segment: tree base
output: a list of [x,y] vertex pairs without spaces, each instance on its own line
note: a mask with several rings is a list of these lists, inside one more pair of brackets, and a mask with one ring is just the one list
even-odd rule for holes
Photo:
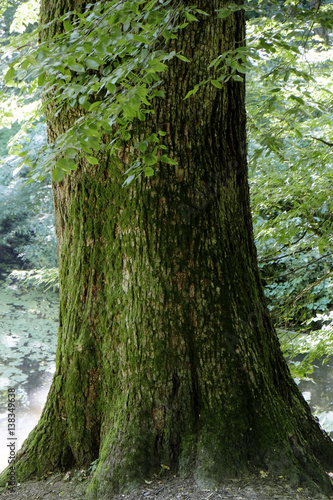
[[177,466],[169,469],[168,464],[161,462],[156,467],[151,467],[148,460],[136,452],[139,448],[132,447],[132,452],[125,452],[120,458],[119,449],[109,453],[104,462],[100,461],[99,465],[87,490],[87,500],[95,500],[109,497],[113,494],[125,494],[136,490],[143,484],[167,470],[171,470],[171,473],[186,478],[190,476],[198,487],[202,489],[217,489],[230,480],[268,476],[276,480],[283,478],[293,489],[306,488],[315,494],[333,495],[333,486],[329,477],[318,460],[309,449],[307,443],[300,444],[300,439],[295,446],[295,439],[290,439],[288,444],[281,443],[279,449],[277,442],[269,451],[260,453],[260,449],[253,450],[240,446],[225,446],[218,438],[217,434],[203,432],[200,436],[193,436],[192,440],[187,437],[183,439],[182,449]]

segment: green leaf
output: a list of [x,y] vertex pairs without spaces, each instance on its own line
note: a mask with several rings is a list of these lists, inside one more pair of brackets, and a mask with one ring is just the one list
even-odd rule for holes
[[17,87],[18,85],[14,80],[10,80],[6,82],[6,86],[9,87]]
[[223,9],[220,9],[218,12],[217,17],[221,19],[225,19],[225,18],[229,17],[230,13],[231,15],[231,10],[227,8]]
[[65,171],[68,170],[76,170],[77,167],[75,163],[72,158],[59,158],[56,163],[57,167]]
[[184,12],[184,13],[187,20],[191,22],[199,22],[199,19],[192,14],[187,11]]
[[160,159],[160,161],[162,161],[164,163],[172,165],[178,165],[178,162],[174,160],[173,159],[168,157],[167,155],[162,155]]
[[199,89],[199,85],[197,85],[187,93],[184,99],[185,100],[189,98],[191,96],[197,93],[198,89]]
[[[83,95],[81,96],[80,96],[78,100],[81,105],[84,105],[86,102],[88,98],[88,96],[87,95]],[[90,108],[90,104],[89,102],[89,106]]]
[[306,104],[305,103],[303,99],[302,98],[295,95],[291,95],[289,98],[296,101],[297,102],[302,105]]
[[65,153],[67,158],[74,159],[76,157],[77,153],[78,153],[76,149],[72,148],[68,148]]
[[153,70],[157,72],[161,72],[165,71],[168,67],[168,66],[160,61],[152,60],[154,61],[150,61],[149,64],[152,68]]
[[71,64],[68,66],[70,70],[78,73],[82,73],[85,72],[85,69],[83,65],[79,64]]
[[93,44],[89,42],[87,42],[83,44],[84,50],[87,51],[85,52],[89,54],[91,53],[93,48]]
[[110,134],[113,130],[112,126],[110,126],[108,122],[105,120],[99,122],[100,127],[106,132]]
[[96,101],[90,105],[89,110],[90,111],[91,111],[101,105],[102,101]]
[[[80,146],[83,152],[84,151],[86,153],[90,154],[92,152],[90,147],[88,147],[88,145],[82,141],[81,143],[80,141]],[[86,157],[85,156],[82,152],[79,157],[82,158]]]
[[86,143],[87,146],[97,151],[100,149],[100,142],[98,138],[96,137],[90,136],[92,137],[88,137],[85,139]]
[[116,91],[117,87],[115,84],[107,83],[106,86],[107,90],[111,93],[109,94],[113,94]]
[[129,131],[125,130],[126,131],[122,131],[121,134],[121,138],[126,141],[128,141],[131,137],[131,133]]
[[93,165],[97,165],[99,163],[98,159],[92,156],[86,156],[87,161],[91,164]]
[[199,13],[206,16],[208,16],[210,15],[206,12],[200,9],[196,9],[196,13]]
[[143,153],[145,153],[147,149],[148,145],[147,141],[146,140],[144,141],[139,142],[136,146],[137,149]]
[[34,66],[38,66],[38,64],[34,56],[30,55],[28,55],[26,59],[30,64]]
[[154,170],[150,167],[145,167],[144,170],[144,174],[148,177],[154,175]]
[[100,39],[100,43],[96,45],[94,47],[99,56],[102,58],[107,54],[106,46],[107,46],[109,42],[109,38],[103,37],[104,38]]
[[216,80],[211,80],[212,85],[219,89],[222,89],[222,85],[220,81]]
[[158,160],[157,156],[152,153],[148,153],[150,154],[145,155],[143,159],[146,165],[154,165],[156,164]]
[[137,115],[140,121],[145,121],[146,118],[144,113],[140,110],[137,113]]
[[55,182],[59,182],[65,177],[66,173],[65,171],[60,168],[57,168],[57,167],[53,169],[52,174],[52,178]]
[[87,67],[94,70],[98,70],[100,66],[104,64],[103,60],[96,58],[89,57],[85,59],[85,63]]
[[184,56],[180,54],[176,54],[176,57],[181,60],[185,62],[191,62],[189,59]]
[[64,26],[66,30],[67,31],[71,31],[73,28],[72,24],[66,19],[63,24],[64,24]]
[[232,76],[233,80],[237,81],[241,81],[241,82],[245,80],[239,75],[235,74],[233,75]]
[[43,86],[44,83],[46,79],[46,74],[45,72],[41,74],[40,74],[38,78],[38,86]]
[[7,72],[5,76],[5,81],[6,83],[12,80],[14,77],[16,73],[16,70],[14,68],[10,68]]
[[163,36],[166,40],[173,39],[177,39],[177,36],[175,34],[171,33],[168,31],[163,31],[162,36],[163,34]]
[[98,137],[100,136],[99,127],[94,124],[91,123],[88,127],[84,127],[84,131],[87,137]]
[[165,92],[162,90],[156,90],[153,95],[157,97],[165,97]]

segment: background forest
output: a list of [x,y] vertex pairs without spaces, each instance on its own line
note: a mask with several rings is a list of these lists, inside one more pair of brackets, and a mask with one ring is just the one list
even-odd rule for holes
[[[331,1],[286,1],[258,2],[246,1],[248,49],[237,61],[227,54],[216,65],[228,65],[247,77],[248,154],[253,220],[260,268],[267,298],[283,348],[295,377],[302,378],[311,374],[313,360],[328,359],[333,353],[333,202],[332,198],[333,170],[333,75],[333,6]],[[1,19],[0,34],[2,47],[0,121],[0,198],[0,263],[11,252],[20,257],[20,266],[12,270],[8,280],[45,286],[57,286],[56,245],[53,224],[53,208],[50,175],[31,166],[39,151],[46,143],[44,120],[39,114],[39,102],[36,98],[34,76],[29,70],[19,81],[12,78],[11,63],[18,53],[22,55],[31,42],[30,33],[37,24],[39,1],[0,0]],[[204,206],[209,193],[198,193],[194,210]],[[212,84],[218,87],[220,82],[212,79]],[[21,156],[27,158],[22,167]],[[152,175],[151,169],[142,174]]]

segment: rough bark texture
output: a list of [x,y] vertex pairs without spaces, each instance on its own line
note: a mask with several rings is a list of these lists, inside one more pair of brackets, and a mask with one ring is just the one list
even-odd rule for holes
[[[54,194],[59,255],[61,295],[57,368],[46,406],[38,425],[25,443],[17,463],[18,477],[22,478],[62,467],[87,466],[99,456],[100,461],[87,495],[91,498],[109,498],[110,492],[131,487],[165,465],[173,469],[193,474],[200,485],[213,485],[259,467],[289,477],[296,484],[304,480],[330,492],[330,484],[322,467],[333,466],[333,443],[322,432],[292,379],[279,347],[279,343],[266,308],[257,266],[250,211],[246,158],[244,83],[231,80],[220,90],[209,84],[187,101],[182,99],[194,85],[205,78],[208,62],[223,52],[244,43],[244,17],[241,11],[221,22],[213,10],[222,7],[222,0],[200,0],[196,4],[211,15],[187,27],[174,43],[193,63],[172,60],[164,85],[166,97],[156,102],[155,114],[149,123],[138,125],[138,134],[164,129],[169,153],[179,162],[177,167],[161,165],[153,180],[143,179],[128,189],[121,187],[126,166],[117,158],[101,157],[99,166],[87,168],[82,164],[78,171],[54,187]],[[50,141],[62,132],[70,118],[49,122]],[[43,0],[44,21],[55,15],[50,7],[61,3]]]

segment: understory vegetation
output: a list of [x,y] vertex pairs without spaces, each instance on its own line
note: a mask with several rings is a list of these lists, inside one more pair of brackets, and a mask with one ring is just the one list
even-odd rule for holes
[[300,354],[308,353],[303,360],[291,363],[291,369],[295,376],[302,377],[312,371],[312,360],[326,359],[333,354],[332,290],[333,282],[333,240],[332,157],[333,148],[332,121],[333,84],[332,75],[332,39],[330,34],[333,5],[317,3],[317,17],[309,19],[299,4],[287,3],[286,13],[277,8],[275,14],[249,20],[248,27],[249,40],[260,38],[258,57],[253,63],[247,78],[248,100],[249,162],[254,227],[260,268],[266,295],[280,338],[283,349],[291,360]]
[[[242,75],[246,72],[250,179],[253,218],[260,269],[269,306],[279,333],[284,352],[290,359],[294,376],[303,377],[311,371],[311,361],[333,355],[333,203],[332,196],[333,172],[332,168],[333,136],[333,77],[332,20],[333,6],[328,2],[250,2],[245,3],[248,21],[248,47],[246,51],[226,55],[212,65],[215,72],[210,83],[219,88],[225,79],[223,68],[230,67]],[[2,164],[0,170],[0,187],[2,206],[0,220],[1,245],[13,248],[25,264],[10,277],[48,286],[57,283],[55,239],[52,218],[51,175],[44,170],[58,153],[46,145],[43,119],[40,115],[40,88],[47,84],[47,75],[39,69],[31,50],[36,41],[30,33],[37,22],[38,4],[36,0],[25,2],[1,0],[0,6],[5,14],[1,28],[2,56],[1,62],[2,82],[0,110]],[[77,96],[80,103],[96,113],[101,102],[95,98],[105,82],[95,77],[89,97],[78,85],[69,86],[64,98],[68,107]],[[136,175],[153,175],[157,160],[158,137],[151,137],[139,144],[138,148],[143,155],[149,143],[155,143],[155,150],[145,155],[145,162],[129,170],[125,183],[135,182]],[[67,156],[59,158],[53,178],[58,181],[71,170],[78,142],[67,144]],[[105,54],[95,37],[85,41],[90,47],[82,46],[82,55],[95,44],[96,56],[89,63],[92,72],[99,67],[100,59],[114,57],[111,48]],[[71,54],[62,54],[63,59],[57,71],[63,72],[64,85],[69,72],[84,72],[83,63],[71,60]],[[167,64],[167,58],[160,50],[146,72],[147,83]],[[138,95],[132,95],[138,109],[128,109],[129,119],[140,110],[141,103],[149,105],[151,97],[142,87]],[[92,154],[95,138],[100,132],[91,127],[86,153],[93,165],[96,159]],[[184,24],[197,21],[195,16],[205,13],[186,11]],[[128,138],[126,115],[118,124],[123,138]],[[84,20],[88,32],[94,24],[98,12]],[[67,29],[75,46],[76,34],[68,18]],[[43,167],[37,166],[37,152],[42,147]],[[239,7],[232,5],[220,12],[222,17]],[[163,33],[166,39],[173,36],[172,27]],[[307,353],[303,361],[292,361],[297,355]],[[165,163],[173,161],[163,151]],[[145,43],[144,39],[137,35],[137,43]],[[23,158],[23,164],[18,169],[19,157]],[[126,102],[116,101],[118,107]],[[49,57],[47,64],[55,64]],[[157,31],[160,20],[155,20]]]

